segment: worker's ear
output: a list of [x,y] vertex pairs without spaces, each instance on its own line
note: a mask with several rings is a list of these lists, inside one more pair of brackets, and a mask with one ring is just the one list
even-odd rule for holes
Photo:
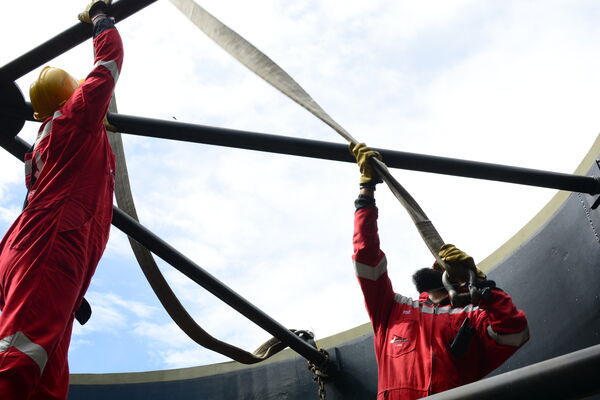
[[412,279],[414,283],[416,288],[419,293],[442,289],[444,288],[442,281],[442,272],[431,268],[423,268],[418,270],[413,274]]

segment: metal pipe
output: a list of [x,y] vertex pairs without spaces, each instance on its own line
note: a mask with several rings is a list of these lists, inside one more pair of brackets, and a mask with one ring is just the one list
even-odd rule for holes
[[[117,207],[113,206],[113,225],[161,258],[198,284],[281,341],[306,359],[324,370],[330,365],[327,358],[316,349],[255,306],[175,249]],[[16,157],[21,160],[30,147],[27,143],[18,137],[8,138],[0,136],[0,145]]]
[[489,400],[520,399],[581,399],[600,392],[600,381],[597,377],[597,372],[600,368],[600,344],[591,347],[511,371],[424,398],[430,400],[455,400],[484,399]]
[[[347,145],[329,142],[273,135],[170,121],[145,118],[110,113],[108,120],[121,132],[136,135],[239,148],[331,160],[350,162],[355,163],[354,159],[349,153]],[[488,163],[397,151],[376,148],[381,152],[384,161],[388,167],[442,174],[513,183],[592,194],[600,194],[600,180],[595,177],[582,176]]]
[[319,366],[325,366],[327,361],[326,357],[313,347],[249,302],[171,246],[118,208],[113,207],[113,225],[125,233],[179,271],[249,319],[294,350],[303,357]]
[[[5,65],[0,70],[0,82],[12,82],[63,53],[92,37],[92,30],[88,24],[80,22],[68,29]],[[130,16],[156,1],[157,0],[121,0],[111,5],[111,14],[118,22]]]
[[[354,158],[350,155],[347,145],[337,143],[245,131],[164,120],[145,118],[120,114],[108,114],[108,120],[122,133],[158,138],[283,154],[355,163]],[[387,167],[394,168],[488,180],[585,193],[592,195],[600,194],[600,179],[597,177],[569,174],[474,161],[375,148],[381,153]],[[10,107],[0,108],[0,116],[21,118],[33,120],[30,103],[26,103],[26,109]]]
[[29,151],[30,145],[18,136],[12,137],[7,137],[0,134],[0,146],[2,147],[18,159],[23,162],[24,158],[24,154]]

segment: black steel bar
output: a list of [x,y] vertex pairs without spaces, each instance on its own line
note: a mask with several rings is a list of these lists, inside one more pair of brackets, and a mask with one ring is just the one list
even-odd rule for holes
[[0,134],[0,146],[7,150],[11,154],[23,162],[24,160],[24,154],[29,151],[30,145],[18,136],[14,137],[4,137]]
[[[326,357],[313,347],[238,294],[150,231],[117,207],[113,206],[113,225],[161,258],[198,284],[281,341],[309,361],[326,370],[328,363]],[[8,139],[0,135],[0,145],[20,160],[23,160],[24,153],[28,151],[29,145],[18,137]]]
[[118,208],[113,207],[113,225],[125,233],[198,284],[249,319],[294,350],[308,360],[318,365],[324,366],[327,360],[319,351],[300,338],[242,297],[185,256],[179,252]]
[[600,344],[591,347],[538,363],[437,394],[424,398],[428,400],[460,400],[479,399],[494,400],[517,399],[581,399],[600,392],[600,381],[597,373],[600,369]]
[[[356,162],[349,152],[347,145],[329,142],[273,135],[170,121],[129,116],[120,114],[116,115],[110,114],[109,120],[120,132],[137,135],[238,148],[331,160],[350,162]],[[377,149],[382,155],[387,167],[505,182],[592,194],[600,194],[600,180],[595,177],[583,176],[487,163],[382,149]]]
[[[3,102],[13,99],[0,98],[0,117],[9,118],[13,118],[19,120],[29,121],[36,122],[41,122],[34,119],[33,116],[33,108],[30,102],[25,102],[24,106],[4,105]],[[6,132],[4,131],[0,133],[1,136],[8,136],[11,132]],[[4,88],[1,85],[0,88]]]
[[[77,24],[54,37],[0,68],[0,82],[12,82],[63,53],[92,37],[92,31],[89,25],[84,23],[77,23]],[[156,1],[157,0],[120,0],[112,5],[111,13],[118,22],[130,16]],[[74,12],[74,19],[76,16],[76,12]]]
[[[108,114],[108,120],[122,133],[158,138],[252,150],[355,163],[354,158],[350,155],[347,145],[337,143],[245,131],[163,120],[154,119],[118,114]],[[489,163],[375,148],[380,151],[388,167],[425,172],[504,182],[591,194],[600,194],[600,181],[598,177],[576,175]],[[33,121],[30,103],[26,103],[27,110],[10,107],[0,108],[0,116],[25,118]]]

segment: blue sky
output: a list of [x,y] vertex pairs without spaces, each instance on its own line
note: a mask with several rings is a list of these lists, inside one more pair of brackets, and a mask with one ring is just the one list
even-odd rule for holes
[[[344,1],[295,1],[261,0],[253,2],[212,0],[199,3],[268,55],[300,83],[327,112],[357,138],[372,146],[572,173],[597,136],[599,128],[600,59],[596,44],[600,43],[599,7],[595,1]],[[322,338],[368,321],[350,263],[353,206],[359,173],[354,165],[256,152],[123,136],[132,186],[141,221],[207,270],[287,327],[313,330]],[[343,142],[334,132],[240,65],[195,28],[167,1],[160,1],[118,25],[127,54],[116,94],[121,113],[330,141]],[[95,312],[87,326],[75,328],[70,356],[72,372],[117,372],[150,370],[202,365],[226,360],[192,343],[170,321],[139,271],[124,235],[113,229],[109,243],[87,296]],[[524,225],[556,193],[552,190],[395,170],[394,174],[421,204],[444,238],[482,260]],[[415,296],[409,275],[417,268],[431,264],[431,257],[405,213],[386,188],[377,190],[382,245],[388,256],[390,273],[397,292]],[[72,0],[53,3],[38,1],[9,3],[10,18],[0,27],[2,36],[18,38],[2,45],[1,65],[74,24],[82,3]],[[171,268],[161,263],[167,278],[197,321],[215,336],[251,350],[268,338],[267,334]],[[0,152],[0,232],[4,232],[18,214],[24,193],[21,163]],[[90,41],[49,63],[83,78],[92,65]],[[20,136],[31,142],[38,125],[28,123]],[[39,70],[17,81],[25,94]]]

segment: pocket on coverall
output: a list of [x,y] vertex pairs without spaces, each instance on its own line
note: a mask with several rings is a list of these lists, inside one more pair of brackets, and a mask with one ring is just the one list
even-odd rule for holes
[[386,352],[387,356],[396,357],[406,354],[415,350],[418,332],[417,320],[403,320],[390,327],[387,335]]
[[11,234],[11,237],[7,243],[10,249],[19,250],[25,250],[29,248],[38,240],[48,240],[47,235],[53,231],[53,227],[56,222],[59,208],[56,204],[47,206],[34,208],[27,208],[22,212],[16,225]]

